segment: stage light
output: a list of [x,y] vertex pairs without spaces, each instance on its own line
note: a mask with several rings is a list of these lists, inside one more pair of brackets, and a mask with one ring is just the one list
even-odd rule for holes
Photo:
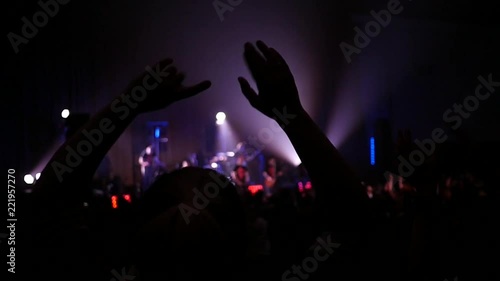
[[373,167],[374,166],[376,162],[375,153],[375,139],[376,138],[372,137],[370,139],[370,163]]
[[235,153],[233,152],[227,152],[227,156],[230,157],[234,157],[235,155]]
[[128,194],[124,194],[123,197],[126,201],[130,203],[131,201],[131,196]]
[[155,138],[155,139],[159,139],[160,137],[160,132],[161,134],[160,127],[156,127],[155,130],[154,134]]
[[62,118],[66,119],[70,114],[70,111],[67,109],[63,109],[65,110],[62,110],[61,114]]
[[248,186],[248,189],[252,195],[255,195],[257,192],[262,191],[263,191],[263,186],[261,185],[252,185]]
[[218,168],[218,164],[216,163],[211,163],[211,167],[214,169],[217,169]]
[[42,173],[36,173],[35,175],[35,179],[38,180],[40,178],[41,174]]
[[305,187],[306,190],[308,190],[312,188],[312,186],[311,182],[307,181],[309,182],[306,182]]
[[24,176],[24,180],[26,184],[33,184],[35,179],[34,178],[31,174],[27,174]]
[[226,114],[223,112],[218,112],[216,115],[216,124],[219,125],[225,124],[224,123],[226,118]]
[[113,209],[117,209],[118,207],[118,197],[116,196],[112,196],[111,199],[112,207]]

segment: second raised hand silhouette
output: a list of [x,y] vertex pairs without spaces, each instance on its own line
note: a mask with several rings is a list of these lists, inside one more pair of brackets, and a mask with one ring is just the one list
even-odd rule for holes
[[[121,95],[114,99],[97,114],[56,152],[52,159],[42,172],[43,176],[37,182],[36,186],[50,187],[56,190],[58,185],[63,185],[74,180],[91,179],[90,175],[94,173],[105,154],[132,121],[140,114],[163,109],[176,102],[198,94],[211,87],[211,81],[204,81],[192,86],[183,86],[184,74],[178,72],[177,68],[172,65],[173,59],[164,59],[152,67],[147,67],[145,71],[130,83]],[[82,139],[85,139],[84,132],[91,132],[95,130],[99,131],[103,136],[101,143],[93,149],[91,154],[87,156],[81,164],[70,172],[61,168],[55,169],[54,162],[60,166],[66,165],[66,147],[77,147]],[[113,129],[107,134],[102,133],[103,120]],[[55,181],[60,182],[57,186],[53,185]]]
[[[316,189],[319,206],[328,221],[337,218],[335,228],[351,233],[357,230],[358,226],[353,225],[353,222],[359,222],[363,194],[359,179],[334,146],[305,110],[301,104],[298,91],[292,74],[286,62],[279,53],[259,40],[256,45],[260,52],[250,43],[245,44],[244,56],[251,73],[257,84],[258,92],[251,88],[247,80],[240,77],[241,90],[252,106],[267,116],[281,123],[278,119],[283,112],[289,116],[293,116],[288,123],[282,124],[285,132],[308,172]],[[336,180],[335,184],[330,183],[333,176]],[[337,232],[337,238],[341,238],[341,234]]]
[[145,72],[130,83],[125,91],[126,94],[133,94],[142,91],[145,96],[137,109],[138,113],[148,112],[162,109],[175,102],[198,94],[211,87],[211,81],[204,81],[192,86],[186,87],[183,83],[185,77],[184,73],[178,71],[176,67],[172,65],[173,59],[167,58],[156,64],[153,68],[147,67]]
[[256,43],[258,50],[250,43],[245,44],[244,56],[248,67],[257,85],[258,93],[253,89],[245,78],[241,77],[238,78],[242,92],[249,101],[252,106],[268,117],[276,119],[280,113],[285,112],[291,115],[301,113],[303,109],[293,75],[290,70],[288,65],[281,55],[274,49],[268,47],[262,40]]

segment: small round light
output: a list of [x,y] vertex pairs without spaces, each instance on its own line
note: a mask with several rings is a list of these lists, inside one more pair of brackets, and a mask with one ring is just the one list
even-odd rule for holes
[[29,184],[33,184],[35,179],[34,178],[31,174],[26,174],[24,177],[24,179],[25,183]]
[[217,125],[221,125],[225,122],[226,116],[227,115],[223,112],[218,112],[216,115],[216,123]]
[[61,114],[62,118],[66,119],[70,114],[70,111],[67,109],[63,109],[65,110],[62,110]]

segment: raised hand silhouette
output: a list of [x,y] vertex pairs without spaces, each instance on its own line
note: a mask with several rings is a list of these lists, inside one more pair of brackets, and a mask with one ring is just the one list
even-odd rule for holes
[[[318,229],[331,232],[332,228],[337,241],[344,245],[350,245],[354,246],[358,244],[357,237],[361,234],[364,217],[365,192],[361,182],[348,164],[327,137],[302,106],[294,78],[287,63],[279,53],[259,40],[256,47],[249,43],[245,44],[244,58],[256,83],[258,92],[251,87],[246,79],[240,77],[239,82],[243,93],[253,107],[267,116],[274,119],[280,124],[301,160],[309,175],[316,194],[315,209],[318,213],[317,224]],[[285,121],[281,118],[285,114],[290,117],[289,122]],[[352,275],[352,271],[346,268],[346,272]],[[347,255],[358,255],[354,251]]]
[[151,68],[144,72],[131,82],[125,91],[126,94],[137,95],[141,95],[140,101],[137,108],[137,113],[149,112],[162,109],[177,101],[191,97],[200,93],[211,87],[211,81],[204,81],[192,86],[188,86],[182,85],[186,75],[180,71],[172,64],[173,60],[168,58],[161,61]]
[[[83,127],[56,152],[52,159],[51,163],[65,163],[66,153],[65,146],[76,147],[81,140],[86,138],[83,132],[92,132],[96,131],[102,134],[102,140],[82,162],[78,167],[69,172],[59,169],[57,173],[49,162],[36,186],[52,187],[54,189],[73,181],[89,180],[104,156],[122,133],[139,114],[162,109],[178,101],[195,95],[211,87],[210,81],[204,81],[193,86],[182,85],[185,75],[179,72],[176,67],[172,65],[173,59],[164,59],[151,68],[147,67],[145,71],[130,83],[122,94],[113,100],[98,113]],[[104,123],[112,125],[109,133],[103,133],[102,128]],[[124,114],[116,114],[119,112]]]
[[245,78],[241,77],[238,78],[242,92],[249,101],[252,106],[268,117],[276,119],[277,114],[284,111],[290,114],[302,113],[303,109],[293,75],[290,70],[288,65],[281,55],[274,49],[268,47],[263,41],[257,41],[256,45],[258,50],[250,43],[245,44],[244,56],[248,67],[257,85],[258,93],[253,89]]
[[[195,95],[209,88],[211,84],[208,80],[192,86],[184,86],[183,81],[185,76],[172,65],[173,59],[164,59],[154,66],[149,68],[130,83],[123,92],[106,105],[58,149],[44,169],[40,178],[34,186],[31,222],[32,233],[38,234],[30,238],[30,243],[38,249],[27,262],[35,267],[40,263],[40,258],[50,252],[61,258],[53,262],[67,268],[69,272],[73,270],[70,266],[65,267],[67,261],[65,249],[74,245],[66,241],[65,236],[73,231],[73,222],[78,220],[81,207],[81,202],[90,198],[90,183],[97,168],[112,146],[139,114],[145,113],[162,109],[178,101]],[[84,142],[88,142],[90,133],[96,141],[85,156],[80,158],[79,164],[68,167],[68,148],[75,150]],[[32,272],[34,276],[53,276],[48,265],[39,267]],[[62,270],[59,274],[65,276],[73,274]],[[63,200],[67,195],[74,200]],[[49,207],[46,203],[49,200],[53,200]]]

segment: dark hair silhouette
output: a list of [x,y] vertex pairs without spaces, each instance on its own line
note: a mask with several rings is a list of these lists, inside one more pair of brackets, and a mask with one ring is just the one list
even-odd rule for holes
[[[188,277],[194,279],[208,276],[224,279],[227,270],[220,270],[221,266],[233,269],[236,261],[240,261],[246,250],[245,211],[233,184],[226,178],[212,170],[194,167],[186,167],[161,176],[144,195],[141,205],[141,224],[136,237],[136,250],[137,264],[139,271],[148,274],[149,278],[156,278],[167,275],[174,280]],[[194,210],[191,214],[189,210]]]

